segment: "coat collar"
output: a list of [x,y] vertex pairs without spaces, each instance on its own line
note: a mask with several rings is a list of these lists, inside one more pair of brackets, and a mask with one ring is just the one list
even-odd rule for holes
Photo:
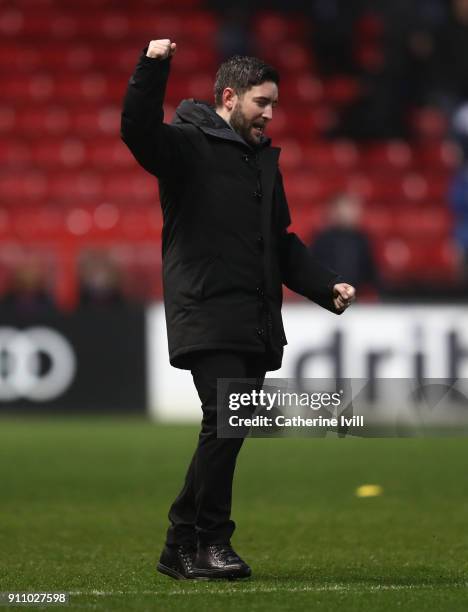
[[261,150],[270,146],[271,139],[267,137],[263,137],[258,149],[256,149],[244,141],[238,133],[232,129],[226,121],[221,116],[216,113],[214,107],[205,102],[200,101],[193,99],[182,100],[176,111],[172,124],[179,125],[185,123],[190,123],[196,126],[206,134],[218,138],[235,142],[251,150]]

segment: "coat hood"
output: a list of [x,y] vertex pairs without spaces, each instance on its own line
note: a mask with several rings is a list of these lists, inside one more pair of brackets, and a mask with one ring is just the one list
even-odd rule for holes
[[[176,110],[175,116],[172,122],[175,125],[187,123],[193,124],[207,134],[229,140],[236,141],[252,148],[237,132],[233,130],[225,120],[221,116],[217,114],[213,106],[205,102],[192,99],[187,99],[182,101]],[[262,148],[270,145],[271,139],[263,135],[257,148]]]

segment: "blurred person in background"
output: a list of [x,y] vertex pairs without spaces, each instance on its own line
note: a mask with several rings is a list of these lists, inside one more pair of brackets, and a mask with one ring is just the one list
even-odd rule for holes
[[[436,90],[443,85],[439,76],[445,72],[446,50],[442,54],[436,41],[442,37],[438,34],[446,28],[447,8],[443,0],[417,0],[413,2],[377,0],[373,2],[360,2],[360,10],[354,17],[353,27],[350,31],[351,41],[348,45],[355,75],[359,84],[359,95],[341,109],[339,125],[330,131],[330,136],[366,141],[408,138],[412,135],[411,111],[426,105],[437,105],[448,95]],[[336,73],[349,73],[350,58],[337,65]]]
[[459,153],[459,163],[449,186],[448,201],[453,214],[453,235],[458,254],[459,265],[458,270],[462,288],[465,292],[468,288],[468,101],[464,101],[458,106],[451,119],[451,139],[457,145]]
[[215,106],[194,100],[182,101],[171,126],[163,123],[164,95],[176,44],[167,39],[150,41],[129,82],[122,115],[122,137],[140,164],[158,178],[163,212],[163,266],[164,294],[170,361],[174,367],[191,370],[203,409],[202,431],[182,489],[169,511],[170,527],[157,570],[176,579],[199,578],[240,578],[251,576],[250,568],[234,551],[230,541],[236,525],[230,518],[235,463],[244,438],[217,438],[217,379],[253,379],[250,389],[261,389],[266,371],[280,368],[286,339],[281,316],[282,284],[340,315],[354,299],[355,289],[314,259],[296,235],[288,232],[290,217],[278,163],[279,150],[271,146],[265,132],[277,102],[279,76],[273,68],[254,57],[235,56],[220,66],[215,81]]
[[256,52],[254,39],[250,30],[252,19],[253,8],[251,3],[245,0],[239,1],[234,4],[225,0],[209,0],[209,6],[218,14],[220,22],[216,40],[218,52],[222,61],[234,55],[252,55]]
[[326,226],[316,235],[310,246],[311,253],[320,261],[329,265],[359,290],[361,294],[377,294],[380,288],[380,280],[371,244],[368,235],[361,227],[362,209],[362,203],[356,195],[341,193],[332,198],[328,205]]
[[13,272],[10,287],[0,301],[0,310],[3,315],[12,315],[21,317],[32,318],[38,317],[56,312],[56,305],[49,283],[44,266],[38,259],[32,257],[17,266]]
[[[386,45],[385,41],[388,36],[388,22],[373,9],[369,10],[364,3],[360,3],[359,11],[350,14],[348,18],[349,26],[348,58],[337,63],[334,73],[339,74],[351,73],[358,86],[358,94],[339,109],[339,123],[329,131],[328,136],[334,138],[346,138],[362,141],[369,141],[402,138],[406,136],[405,116],[406,106],[406,93],[402,87],[401,71],[398,62],[394,62],[394,45]],[[351,6],[355,3],[347,3]]]
[[468,0],[451,0],[449,13],[447,18],[440,26],[435,33],[434,72],[433,94],[435,102],[450,116],[462,102],[468,100]]
[[302,8],[310,20],[312,27],[312,49],[317,60],[320,73],[324,76],[330,76],[338,74],[354,74],[357,70],[354,55],[354,31],[356,22],[361,15],[365,4],[363,0],[313,0],[309,2],[304,2]]
[[460,279],[465,290],[468,290],[468,162],[466,156],[452,181],[449,194],[449,200],[454,216],[454,237],[459,253],[459,265]]
[[391,2],[384,0],[377,0],[371,4],[373,9],[382,20],[384,24],[383,49],[385,61],[389,68],[389,72],[395,74],[394,85],[400,93],[402,103],[406,110],[435,103],[431,98],[435,82],[434,72],[436,48],[436,34],[443,26],[447,19],[447,2],[443,0],[414,0],[410,3],[405,0],[395,0]]
[[105,251],[87,251],[82,257],[79,266],[79,308],[111,308],[120,307],[125,304],[126,300],[122,289],[120,272],[116,264]]

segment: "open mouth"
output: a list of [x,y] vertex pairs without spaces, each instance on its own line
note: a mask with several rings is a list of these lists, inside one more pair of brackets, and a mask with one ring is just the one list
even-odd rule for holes
[[257,136],[260,136],[264,134],[265,127],[264,124],[253,124],[253,129]]

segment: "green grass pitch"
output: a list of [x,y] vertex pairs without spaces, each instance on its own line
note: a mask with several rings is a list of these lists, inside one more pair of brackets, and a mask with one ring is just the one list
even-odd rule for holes
[[[196,441],[197,428],[188,426],[160,426],[136,419],[28,420],[0,418],[0,591],[70,591],[72,600],[66,610],[217,611],[335,610],[346,611],[467,611],[468,605],[468,439],[249,439],[241,452],[235,484],[233,516],[239,526],[232,544],[251,565],[255,574],[249,582],[177,582],[155,573],[155,565],[164,538],[168,506],[179,489]],[[371,498],[356,498],[355,489],[362,484],[380,484],[384,495]]]

